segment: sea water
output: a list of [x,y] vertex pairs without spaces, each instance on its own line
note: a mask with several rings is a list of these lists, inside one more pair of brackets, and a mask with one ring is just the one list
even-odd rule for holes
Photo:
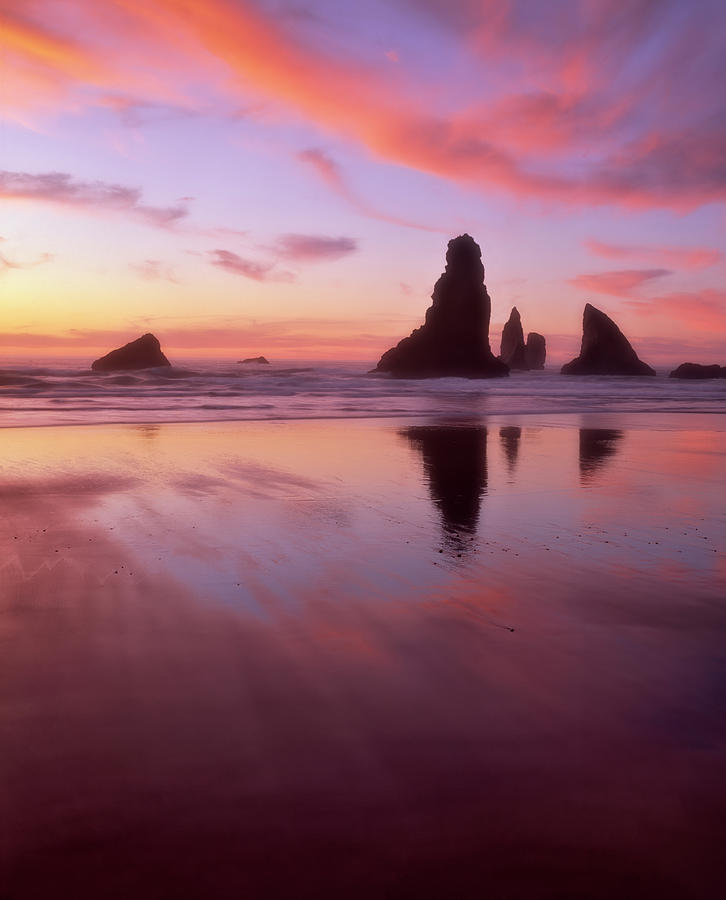
[[667,369],[655,377],[587,376],[561,376],[557,367],[533,372],[513,372],[508,378],[486,379],[441,378],[419,380],[397,379],[370,371],[375,363],[293,361],[246,365],[229,360],[189,359],[179,365],[131,372],[95,373],[74,359],[55,359],[36,364],[15,361],[0,364],[0,426],[237,420],[368,417],[516,415],[591,412],[673,412],[726,413],[726,380],[688,381],[667,378]]

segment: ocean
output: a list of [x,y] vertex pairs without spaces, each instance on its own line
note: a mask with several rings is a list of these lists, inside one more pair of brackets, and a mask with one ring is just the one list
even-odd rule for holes
[[474,380],[454,378],[418,380],[397,379],[369,372],[375,362],[316,363],[287,360],[268,365],[243,365],[230,360],[193,359],[169,368],[98,374],[73,359],[58,358],[36,365],[18,362],[0,364],[0,426],[249,420],[368,417],[524,415],[532,414],[620,412],[726,413],[726,380],[684,381],[668,378],[666,369],[654,377],[561,376],[558,367],[535,372],[516,372],[503,379]]

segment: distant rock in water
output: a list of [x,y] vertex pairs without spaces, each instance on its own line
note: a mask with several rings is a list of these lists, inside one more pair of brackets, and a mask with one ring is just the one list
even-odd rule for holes
[[269,361],[263,356],[251,358],[246,358],[237,362],[241,364],[261,364],[270,365]]
[[709,379],[726,378],[726,367],[722,367],[718,365],[706,365],[690,363],[683,363],[674,370],[670,372],[669,377],[673,378],[694,380],[699,379]]
[[489,343],[489,327],[491,311],[491,302],[484,283],[484,270],[479,246],[467,233],[449,241],[446,256],[446,269],[436,283],[432,296],[433,303],[426,312],[424,324],[383,354],[374,372],[389,372],[396,377],[418,378],[456,376],[478,378],[506,376],[509,368],[492,354]]
[[162,351],[158,340],[152,333],[148,333],[122,347],[114,350],[93,362],[91,367],[93,371],[135,370],[163,366],[172,366]]
[[525,356],[526,368],[532,370],[537,370],[544,369],[546,358],[546,342],[545,337],[538,333],[532,332],[528,334],[525,349]]
[[525,344],[520,315],[516,307],[513,307],[508,321],[504,326],[502,333],[499,359],[511,369],[523,370],[528,368],[525,355]]
[[617,326],[606,314],[588,303],[584,307],[583,322],[583,334],[580,355],[562,367],[561,374],[580,375],[600,375],[655,376],[655,371],[639,359],[633,348]]

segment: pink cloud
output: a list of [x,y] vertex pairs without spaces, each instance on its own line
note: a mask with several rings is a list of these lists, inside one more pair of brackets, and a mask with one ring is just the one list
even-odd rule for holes
[[310,148],[298,153],[298,159],[311,166],[331,190],[347,202],[359,213],[365,217],[408,228],[430,232],[448,233],[446,230],[430,226],[407,219],[391,215],[381,211],[364,201],[351,189],[345,180],[338,164],[323,150],[319,148]]
[[146,259],[138,263],[129,263],[129,269],[142,279],[147,281],[164,280],[174,283],[179,283],[170,267],[163,264],[160,260],[150,259]]
[[[471,70],[467,86],[456,79],[447,88],[446,73],[429,82],[399,66],[364,64],[356,54],[330,51],[336,42],[316,40],[308,28],[250,0],[208,0],[204,3],[169,0],[119,0],[110,14],[105,4],[71,1],[79,22],[88,21],[79,58],[51,45],[47,23],[23,22],[24,33],[12,46],[20,67],[59,73],[76,88],[75,103],[93,103],[88,84],[107,94],[109,81],[102,70],[112,64],[115,83],[138,79],[138,64],[144,76],[144,98],[151,103],[179,94],[179,82],[209,85],[224,99],[267,101],[321,129],[356,142],[378,159],[426,172],[481,191],[496,191],[576,205],[617,204],[634,208],[662,207],[681,211],[726,199],[726,136],[720,90],[726,64],[718,34],[719,4],[714,0],[696,3],[685,21],[677,0],[638,0],[617,6],[609,0],[536,4],[522,0],[466,0],[456,4],[427,0],[407,3],[448,23]],[[318,164],[319,173],[365,215],[396,222],[355,196],[329,168]],[[651,53],[638,53],[647,38]],[[477,83],[486,87],[473,97]]]
[[143,195],[140,189],[99,181],[88,182],[77,180],[67,173],[53,172],[34,174],[22,172],[0,171],[0,197],[4,200],[41,202],[75,208],[86,212],[111,211],[129,215],[147,224],[162,228],[172,227],[188,215],[188,208],[184,204],[168,207],[156,207],[142,202]]
[[618,297],[631,297],[637,289],[651,281],[671,274],[670,270],[664,269],[633,269],[587,274],[582,274],[568,280],[569,283],[587,292],[610,295]]
[[298,234],[286,234],[279,237],[274,247],[275,252],[283,258],[300,262],[311,262],[338,259],[357,251],[357,244],[354,239],[347,237],[334,237]]
[[[700,291],[690,291],[675,292],[647,300],[629,299],[625,304],[639,315],[647,317],[666,317],[691,329],[712,333],[726,329],[726,290],[718,289],[708,289]],[[723,344],[721,340],[721,353],[723,356]]]
[[231,251],[220,249],[209,251],[210,260],[212,264],[233,274],[259,281],[290,281],[294,279],[292,273],[281,271],[276,271],[276,263],[267,263],[246,259]]
[[[19,261],[18,259],[10,258],[7,254],[0,252],[0,272],[11,270],[19,270],[33,268],[53,260],[55,255],[47,252],[42,252],[39,256],[32,260]],[[0,236],[0,242],[5,243],[5,238]]]
[[616,245],[590,239],[583,242],[585,247],[596,255],[611,259],[634,259],[658,262],[668,266],[688,268],[698,268],[711,266],[723,259],[723,253],[717,249],[696,247],[669,247],[646,245]]

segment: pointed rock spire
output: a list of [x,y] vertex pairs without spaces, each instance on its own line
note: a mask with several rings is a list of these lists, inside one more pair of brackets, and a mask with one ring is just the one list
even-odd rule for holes
[[375,371],[390,373],[395,376],[413,378],[455,376],[480,378],[504,376],[508,374],[508,367],[494,357],[490,348],[488,335],[491,310],[491,302],[485,286],[480,247],[467,233],[449,241],[446,256],[446,269],[436,283],[432,296],[433,303],[426,312],[424,324],[382,355]]

